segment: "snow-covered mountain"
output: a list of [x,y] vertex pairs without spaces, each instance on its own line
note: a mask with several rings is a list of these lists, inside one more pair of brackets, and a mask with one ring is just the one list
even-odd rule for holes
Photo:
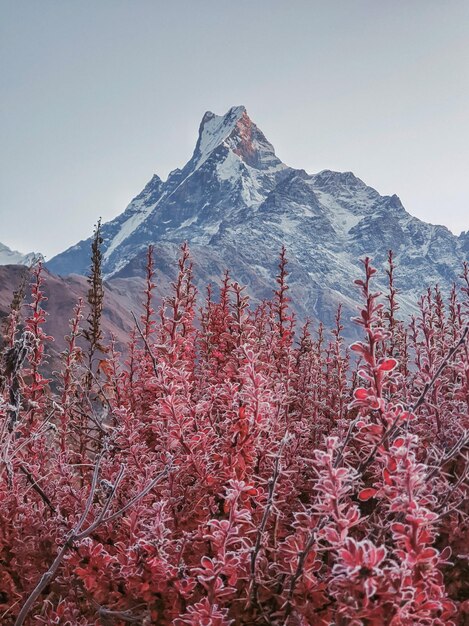
[[[405,308],[411,309],[416,298],[428,284],[448,285],[458,278],[462,262],[469,254],[469,232],[457,237],[445,227],[427,224],[410,215],[397,196],[382,196],[350,172],[341,173],[327,170],[314,174],[288,167],[276,155],[273,147],[249,117],[244,107],[238,105],[222,117],[209,112],[203,116],[193,156],[183,168],[174,170],[165,182],[155,175],[121,215],[103,226],[104,273],[109,278],[141,275],[144,267],[144,253],[149,243],[155,244],[156,265],[162,280],[172,273],[180,242],[189,241],[194,259],[196,277],[200,283],[217,282],[226,268],[258,299],[270,296],[277,267],[277,254],[284,243],[289,259],[291,293],[301,318],[314,317],[329,323],[334,315],[334,305],[342,301],[347,313],[355,310],[356,289],[352,283],[362,272],[359,258],[369,254],[378,267],[383,266],[389,249],[395,252],[398,267],[397,280]],[[89,265],[90,244],[89,240],[80,242],[48,262],[49,269],[58,274],[87,273]]]
[[4,244],[0,243],[0,265],[24,265],[29,266],[37,260],[43,257],[39,254],[33,253],[23,254],[19,252],[12,250]]

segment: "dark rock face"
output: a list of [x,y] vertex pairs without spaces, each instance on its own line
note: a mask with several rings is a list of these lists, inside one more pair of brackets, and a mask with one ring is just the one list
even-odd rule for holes
[[[165,182],[155,175],[120,216],[103,226],[103,269],[107,279],[135,277],[143,275],[145,250],[150,243],[155,245],[157,276],[164,285],[170,279],[180,243],[188,240],[193,254],[196,280],[202,285],[209,281],[218,282],[225,268],[229,268],[233,278],[245,284],[257,300],[271,295],[277,268],[277,256],[282,244],[286,246],[289,259],[291,294],[300,318],[312,317],[327,322],[333,317],[335,305],[342,303],[347,318],[354,313],[356,292],[352,281],[361,275],[360,257],[371,256],[378,267],[384,266],[388,250],[394,250],[397,266],[396,278],[404,311],[411,311],[423,289],[436,283],[445,288],[458,279],[462,263],[469,254],[469,233],[456,237],[446,227],[427,224],[411,216],[405,209],[397,196],[382,196],[350,172],[343,173],[326,170],[314,175],[288,167],[279,160],[273,147],[248,116],[244,107],[233,107],[224,117],[206,113],[200,125],[199,136],[192,158],[182,169],[173,171]],[[86,273],[89,267],[90,243],[87,239],[52,259],[47,265],[56,274]]]

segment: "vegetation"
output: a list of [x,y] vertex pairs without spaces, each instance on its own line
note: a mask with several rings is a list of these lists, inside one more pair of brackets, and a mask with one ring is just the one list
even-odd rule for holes
[[[82,331],[83,302],[77,303],[60,370],[51,381],[44,376],[45,348],[51,339],[43,331],[43,271],[39,264],[33,272],[32,295],[24,326],[19,325],[16,305],[7,324],[0,382],[0,622],[5,625],[115,625],[136,624],[226,626],[231,625],[462,625],[468,614],[468,507],[467,490],[469,433],[469,266],[464,267],[461,289],[454,287],[447,304],[437,287],[421,298],[418,315],[407,324],[399,318],[392,254],[388,263],[389,293],[383,297],[373,291],[374,267],[365,258],[363,278],[356,281],[362,304],[356,321],[364,338],[347,349],[343,340],[340,308],[331,334],[308,323],[297,332],[288,294],[286,257],[283,249],[273,299],[252,308],[244,288],[225,275],[217,299],[209,286],[202,309],[197,313],[189,250],[183,246],[176,281],[159,307],[153,300],[154,276],[152,250],[148,254],[147,286],[125,358],[117,354],[113,341],[104,347],[99,324],[102,299],[97,225],[87,330]],[[79,347],[84,332],[90,346]]]

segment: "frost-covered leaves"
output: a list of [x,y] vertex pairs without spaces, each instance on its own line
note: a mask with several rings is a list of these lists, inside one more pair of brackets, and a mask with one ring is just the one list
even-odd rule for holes
[[[468,287],[460,300],[455,289],[447,309],[436,291],[421,300],[421,315],[412,322],[408,335],[398,318],[394,286],[387,315],[372,284],[375,271],[367,258],[364,279],[356,281],[363,299],[358,319],[364,338],[351,346],[351,358],[341,339],[340,310],[331,334],[305,326],[296,343],[286,284],[286,258],[283,250],[273,300],[252,309],[244,289],[226,275],[217,301],[211,290],[197,320],[189,252],[184,246],[177,279],[156,313],[152,302],[153,270],[150,252],[144,311],[131,339],[125,365],[110,347],[89,392],[83,386],[82,355],[75,341],[80,332],[81,305],[75,310],[62,371],[52,385],[40,376],[43,347],[42,277],[36,274],[28,330],[32,346],[15,369],[17,419],[10,430],[12,367],[4,372],[0,411],[2,442],[0,497],[0,614],[5,625],[13,624],[28,596],[64,546],[66,550],[58,568],[27,614],[27,624],[71,624],[252,625],[344,624],[396,625],[464,623],[464,550],[469,536],[467,510],[469,363],[465,329],[469,320]],[[104,515],[89,535],[69,539],[79,521],[87,529]],[[92,478],[97,454],[103,455],[97,479]],[[122,514],[108,522],[105,515]]]

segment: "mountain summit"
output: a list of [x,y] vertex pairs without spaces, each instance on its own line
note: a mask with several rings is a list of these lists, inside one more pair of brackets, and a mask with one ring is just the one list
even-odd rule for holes
[[[314,175],[288,167],[276,156],[274,148],[250,118],[243,106],[235,106],[222,116],[207,111],[202,119],[193,156],[183,168],[172,171],[164,183],[156,174],[120,216],[103,225],[103,269],[107,278],[135,276],[143,274],[145,249],[155,243],[156,263],[161,279],[168,278],[181,241],[187,240],[191,246],[197,279],[202,283],[218,281],[224,270],[229,268],[234,278],[247,285],[252,294],[260,299],[270,295],[276,271],[277,255],[282,245],[286,246],[290,262],[291,286],[301,307],[298,312],[301,317],[311,316],[329,322],[334,313],[334,304],[341,302],[347,311],[353,312],[355,296],[353,279],[362,274],[358,258],[366,254],[379,266],[384,264],[388,250],[393,248],[398,266],[397,280],[404,306],[411,309],[424,284],[449,284],[457,279],[462,261],[467,257],[468,234],[456,237],[447,228],[424,223],[408,213],[397,196],[382,196],[350,172],[322,171]],[[81,242],[52,259],[47,266],[57,274],[87,273],[89,264],[90,240]]]
[[199,130],[199,136],[191,163],[195,161],[196,169],[217,149],[222,145],[233,152],[244,164],[265,171],[282,163],[276,156],[273,146],[268,142],[264,135],[250,119],[244,106],[231,107],[226,116],[218,116],[211,112],[207,112],[203,118]]
[[0,243],[0,266],[7,265],[24,265],[28,266],[34,263],[34,262],[43,258],[41,254],[36,253],[32,253],[24,254],[15,250],[10,249],[9,247],[4,244]]
[[[150,243],[187,240],[206,245],[220,229],[243,208],[258,206],[290,170],[276,155],[273,147],[249,117],[244,106],[236,106],[231,108],[223,117],[210,112],[205,113],[200,124],[198,138],[192,157],[183,168],[172,171],[165,182],[155,175],[140,194],[131,202],[123,214],[103,226],[104,270],[109,277],[122,270],[137,248],[145,247]],[[59,273],[86,273],[88,269],[89,242],[82,242],[52,259],[48,264],[52,271]]]

